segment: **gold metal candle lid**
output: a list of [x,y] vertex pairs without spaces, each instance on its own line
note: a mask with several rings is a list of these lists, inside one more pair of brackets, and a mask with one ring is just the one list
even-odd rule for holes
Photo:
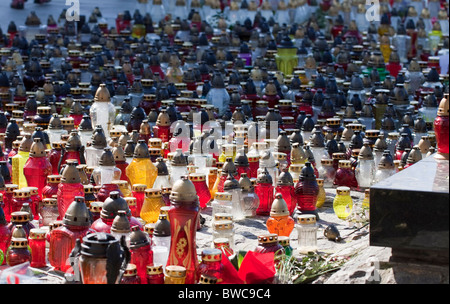
[[324,185],[324,179],[322,178],[318,178],[316,179],[318,186],[319,184],[319,187]]
[[11,241],[10,246],[13,248],[27,248],[28,244],[28,242],[26,238],[12,238]]
[[57,204],[57,199],[55,198],[44,198],[42,201],[44,205],[49,206],[56,206]]
[[200,276],[199,283],[200,284],[216,284],[218,280],[216,277],[203,274]]
[[339,167],[342,168],[351,168],[351,162],[348,160],[339,160]]
[[6,188],[5,191],[7,193],[14,193],[14,190],[19,189],[19,186],[15,184],[6,184],[5,187]]
[[225,192],[216,192],[216,193],[214,197],[216,200],[227,201],[231,201],[231,193]]
[[161,192],[162,191],[158,189],[148,188],[149,189],[145,189],[145,197],[148,198],[157,198],[162,196]]
[[124,271],[123,276],[128,277],[135,276],[137,273],[137,268],[135,264],[129,263],[128,263],[126,267],[125,272]]
[[232,214],[226,213],[216,213],[214,216],[214,220],[217,221],[224,221],[224,220],[228,221],[232,221],[233,219],[233,218]]
[[28,190],[30,192],[30,196],[33,196],[38,195],[38,188],[36,187],[25,187],[22,189]]
[[279,244],[283,246],[284,247],[289,246],[290,244],[290,238],[287,236],[278,236],[278,238]]
[[147,186],[144,184],[133,184],[132,187],[132,191],[139,192],[144,192],[146,190]]
[[289,168],[289,171],[292,172],[296,173],[300,173],[302,169],[304,166],[304,164],[291,164]]
[[60,183],[61,179],[61,175],[48,175],[47,178],[47,183]]
[[46,233],[47,231],[43,229],[42,229],[35,228],[31,229],[29,233],[29,237],[30,239],[41,240],[45,239]]
[[174,265],[169,265],[167,266],[166,267],[166,275],[170,277],[182,278],[186,277],[186,268],[182,266]]
[[163,265],[161,264],[156,264],[152,265],[147,265],[146,267],[147,271],[147,275],[155,275],[162,274],[163,272]]
[[222,252],[220,249],[214,248],[207,248],[203,250],[201,256],[202,261],[208,262],[212,262],[221,261],[222,257]]
[[127,203],[129,207],[132,206],[136,206],[137,204],[137,199],[134,197],[126,197],[124,198]]
[[206,175],[202,173],[190,173],[189,175],[189,179],[193,182],[206,181]]
[[278,235],[276,234],[264,234],[266,235],[262,235],[258,236],[258,243],[260,244],[277,243],[278,241]]
[[97,201],[95,201],[90,203],[89,210],[94,213],[100,213],[102,209],[103,205],[103,202]]
[[27,198],[31,196],[31,193],[29,189],[23,188],[22,189],[18,189],[13,191],[13,197],[18,198]]
[[345,186],[340,186],[342,187],[338,187],[336,190],[337,195],[350,195],[350,188]]
[[193,183],[189,180],[188,176],[182,176],[179,180],[175,182],[172,188],[172,191],[170,195],[170,200],[173,202],[189,202],[198,203],[199,200],[196,189]]
[[299,224],[306,225],[315,224],[316,222],[316,216],[312,214],[302,214],[297,217],[297,221]]
[[233,221],[229,220],[219,220],[214,222],[214,229],[217,230],[225,230],[232,229],[234,225],[233,226]]
[[11,212],[11,222],[18,223],[25,223],[30,221],[30,215],[28,212],[22,211]]

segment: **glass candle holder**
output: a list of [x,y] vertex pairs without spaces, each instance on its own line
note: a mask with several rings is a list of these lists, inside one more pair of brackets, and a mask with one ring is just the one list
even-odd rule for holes
[[158,219],[160,212],[160,208],[165,205],[162,199],[161,190],[157,189],[145,189],[145,197],[143,205],[141,209],[140,216],[146,223],[155,223]]
[[261,173],[258,176],[255,188],[255,192],[257,196],[258,196],[260,200],[260,204],[256,210],[256,215],[269,215],[271,206],[273,202],[274,196],[274,188],[272,178],[269,174],[267,170],[263,170],[265,171]]
[[[174,183],[170,197],[171,205],[168,213],[172,236],[168,262],[167,265],[176,265],[186,268],[186,283],[190,284],[197,283],[197,279],[195,270],[198,263],[196,252],[196,233],[198,226],[200,214],[199,213],[199,203],[197,194],[194,186],[187,176],[183,176],[182,178]],[[168,271],[168,266],[166,266],[166,274]]]
[[343,220],[347,218],[351,213],[353,208],[353,201],[350,195],[350,189],[349,187],[341,186],[343,187],[338,187],[336,190],[336,195],[333,201],[333,209],[335,213],[338,218]]
[[226,238],[218,238],[214,240],[213,245],[214,243],[214,248],[220,249],[225,256],[229,257],[233,255],[234,254],[234,250],[231,247],[228,239]]
[[169,253],[171,236],[170,235],[170,222],[169,222],[167,214],[164,214],[160,213],[158,219],[158,220],[155,224],[152,241],[155,249],[155,246],[165,247],[167,250],[167,254]]
[[61,176],[59,175],[50,175],[48,176],[47,177],[47,184],[42,190],[42,199],[49,198],[51,198],[55,195],[57,195],[58,188],[58,184],[59,184],[61,180]]
[[29,190],[25,188],[21,188],[21,189],[14,190],[13,199],[12,199],[10,207],[11,213],[18,211],[20,211],[24,203],[26,203],[30,205],[31,206],[32,205],[32,201],[30,197],[31,193],[30,190]]
[[151,248],[151,244],[148,240],[147,234],[143,231],[137,226],[133,226],[131,229],[132,231],[130,235],[130,250],[131,256],[130,263],[136,264],[138,276],[140,277],[142,284],[147,284],[146,272],[147,270],[147,265],[153,265],[153,252]]
[[299,179],[295,187],[295,192],[297,200],[297,208],[300,212],[304,213],[308,213],[315,212],[316,208],[317,198],[319,191],[319,187],[311,163],[307,162],[302,169]]
[[329,188],[333,187],[333,183],[335,178],[336,172],[335,168],[333,166],[333,160],[331,159],[322,159],[321,162],[322,165],[320,169],[318,169],[319,173],[319,178],[323,179],[323,185],[324,187]]
[[206,175],[202,173],[191,173],[190,175],[189,173],[189,178],[193,183],[197,191],[197,195],[199,196],[200,207],[201,209],[205,209],[207,207],[207,203],[211,200],[211,194],[207,185],[206,180]]
[[292,256],[293,252],[293,249],[290,243],[290,238],[286,236],[279,236],[278,239],[280,245],[284,248],[285,254],[285,255],[289,257]]
[[129,263],[128,263],[124,273],[123,273],[122,277],[120,281],[120,284],[141,284],[141,282],[140,278],[137,274],[137,272],[136,265]]
[[274,201],[270,212],[270,216],[266,223],[267,229],[270,233],[275,234],[279,236],[290,236],[295,224],[294,220],[290,217],[288,207],[283,197],[280,193],[276,193]]
[[164,284],[164,272],[163,265],[154,263],[154,265],[147,265],[147,284]]
[[130,210],[132,216],[135,217],[139,217],[139,214],[137,212],[137,199],[134,197],[124,197],[124,198],[126,201]]
[[173,265],[169,265],[166,267],[166,271],[164,280],[164,284],[185,284],[186,278],[186,268],[182,266]]
[[57,203],[57,199],[55,198],[44,198],[42,202],[42,206],[39,213],[39,225],[40,227],[45,226],[49,226],[58,219],[59,215],[59,213]]
[[364,208],[369,208],[370,206],[370,189],[365,189],[364,198],[362,202],[363,209]]
[[310,252],[317,252],[317,230],[318,228],[316,222],[316,217],[311,214],[303,214],[298,216],[297,223],[296,227],[298,235],[298,251],[303,254],[306,254]]
[[344,186],[348,187],[352,189],[356,189],[358,188],[358,184],[356,179],[355,174],[351,166],[351,162],[348,160],[340,160],[339,163],[339,167],[337,171],[336,170],[336,174],[334,182],[334,186]]
[[235,234],[233,221],[229,220],[217,220],[219,221],[214,221],[214,223],[212,235],[212,244],[214,244],[214,241],[218,239],[223,238],[227,239],[229,243],[229,246],[233,249],[235,244],[234,239]]
[[319,187],[319,192],[317,197],[316,208],[321,208],[324,204],[326,200],[326,193],[324,187],[324,179],[319,178],[315,180],[317,180],[317,183]]
[[46,242],[45,238],[46,234],[46,230],[34,228],[30,230],[30,233],[28,238],[28,242],[30,249],[31,255],[31,259],[30,266],[36,268],[41,268],[46,267],[47,263],[46,262]]
[[259,253],[273,253],[275,254],[275,258],[279,257],[285,254],[284,249],[279,243],[278,240],[278,236],[275,234],[264,234],[258,236],[258,244],[254,250],[254,252]]
[[211,202],[212,214],[213,219],[215,215],[223,213],[230,214],[232,214],[232,210],[233,206],[232,201],[232,197],[230,193],[224,192],[216,192],[214,200]]
[[222,259],[222,252],[220,249],[212,248],[208,248],[203,250],[201,256],[201,261],[198,267],[197,272],[198,277],[201,277],[203,275],[209,276],[217,278],[217,284],[223,281],[224,270],[224,266],[221,261]]
[[52,230],[50,236],[48,259],[50,264],[56,269],[65,272],[72,266],[68,263],[68,259],[76,243],[76,240],[84,237],[88,234],[94,232],[90,227],[90,218],[89,211],[84,202],[84,197],[78,195],[69,206],[62,220],[62,225]]
[[12,213],[11,214],[11,221],[7,226],[9,230],[13,233],[16,226],[21,225],[21,226],[24,230],[27,238],[29,237],[29,233],[31,229],[36,228],[31,222],[30,215],[28,212],[22,211],[17,211]]
[[141,210],[144,203],[145,197],[145,189],[148,187],[144,184],[133,184],[132,187],[132,198],[133,196],[136,200],[136,214],[140,215]]
[[6,254],[6,264],[11,267],[17,265],[27,262],[31,261],[31,253],[28,246],[28,242],[26,238],[12,238],[11,241],[9,249]]

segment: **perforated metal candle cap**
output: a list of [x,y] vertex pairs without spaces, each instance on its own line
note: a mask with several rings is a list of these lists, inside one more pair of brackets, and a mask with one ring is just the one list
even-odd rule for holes
[[64,225],[77,226],[86,227],[90,226],[90,218],[89,211],[85,203],[84,197],[76,196],[73,201],[69,206],[66,211],[66,212],[62,221]]
[[150,156],[148,148],[148,146],[145,142],[144,140],[139,140],[134,150],[133,158],[143,159],[144,158],[149,158]]
[[214,262],[221,261],[222,257],[222,252],[220,249],[214,248],[207,248],[202,250],[201,257],[202,261],[207,262]]
[[100,126],[102,125],[97,125],[92,136],[91,145],[93,147],[97,149],[104,149],[106,146],[107,148],[107,143],[106,136],[102,127]]
[[186,277],[186,268],[182,266],[174,265],[169,265],[167,266],[166,267],[166,275],[170,277],[182,278]]
[[210,284],[216,284],[218,281],[219,280],[215,277],[210,275],[202,274],[201,275],[199,280],[199,284],[209,285]]
[[123,274],[124,277],[131,277],[136,276],[137,272],[137,268],[135,264],[128,263],[126,267],[125,272]]
[[233,174],[229,173],[228,174],[226,181],[224,183],[223,188],[226,192],[227,191],[235,189],[239,189],[240,187],[239,182],[234,178]]
[[305,166],[302,167],[300,174],[300,180],[314,180],[316,179],[315,175],[314,170],[311,163],[306,161]]
[[62,183],[81,183],[81,180],[79,172],[77,168],[78,164],[78,161],[74,160],[68,160],[64,169],[62,173],[61,180]]
[[241,173],[241,176],[239,180],[239,186],[241,187],[242,191],[244,191],[248,192],[253,191],[254,188],[252,183],[250,179],[247,175],[246,173]]
[[407,164],[413,164],[421,160],[422,160],[422,153],[418,145],[415,145],[412,149],[408,155],[407,162]]
[[286,201],[283,198],[281,193],[277,193],[271,207],[270,216],[273,217],[287,216],[290,214],[288,208]]
[[443,99],[440,102],[438,109],[438,116],[445,116],[445,117],[449,116],[449,94],[445,94]]
[[390,150],[385,150],[383,153],[383,154],[378,165],[378,168],[381,169],[394,169],[395,167],[393,158],[390,152]]
[[116,162],[121,161],[126,161],[126,158],[125,153],[122,147],[123,146],[118,145],[112,149],[112,152],[114,159]]
[[288,168],[284,168],[279,176],[277,180],[277,186],[293,186],[294,184],[292,175],[290,173]]
[[188,176],[182,176],[180,179],[175,182],[172,188],[172,191],[169,197],[171,202],[191,202],[195,204],[199,204],[199,200],[196,189],[193,183],[189,180]]
[[155,275],[162,274],[164,270],[162,264],[155,264],[153,265],[147,265],[146,267],[146,271],[147,275]]
[[172,158],[171,163],[172,166],[186,166],[188,165],[188,161],[186,156],[183,154],[182,149],[177,149],[175,153]]
[[373,155],[372,150],[370,146],[370,142],[366,139],[365,138],[363,146],[360,150],[358,155],[358,159],[363,160],[371,160],[374,158]]
[[148,188],[149,189],[145,189],[144,193],[146,198],[160,198],[162,196],[161,191],[160,189]]
[[109,148],[104,148],[99,160],[99,165],[102,166],[115,166],[116,164],[113,153],[112,152],[110,148],[108,147]]
[[111,193],[110,191],[110,196],[103,202],[102,209],[100,213],[100,216],[105,219],[114,219],[117,215],[119,210],[127,211],[126,212],[127,216],[131,216],[131,212],[125,199],[121,197],[118,191],[112,191]]
[[265,234],[263,235],[259,235],[258,238],[258,243],[260,244],[277,243],[278,243],[278,235],[276,234]]
[[97,90],[95,94],[94,101],[95,102],[110,102],[111,98],[110,93],[106,86],[106,84],[102,83]]
[[312,225],[316,224],[316,216],[312,214],[302,214],[298,216],[297,219],[298,224],[303,225]]
[[159,237],[166,237],[171,235],[171,233],[170,222],[169,222],[167,214],[160,214],[158,219],[154,227],[153,235]]
[[31,239],[40,240],[44,240],[47,232],[45,229],[34,228],[30,230],[29,237]]
[[272,178],[267,169],[268,168],[264,168],[264,170],[260,173],[258,174],[256,182],[259,184],[272,184],[273,182]]
[[65,149],[68,151],[78,151],[81,149],[82,145],[80,137],[78,134],[78,132],[71,132],[67,141],[65,145]]
[[114,219],[111,228],[111,232],[120,233],[127,233],[131,232],[131,230],[130,223],[125,211],[123,210],[119,210],[118,213]]
[[149,245],[149,241],[146,233],[140,230],[138,226],[134,226],[130,229],[132,230],[130,234],[130,249],[135,249],[139,248],[143,246]]

